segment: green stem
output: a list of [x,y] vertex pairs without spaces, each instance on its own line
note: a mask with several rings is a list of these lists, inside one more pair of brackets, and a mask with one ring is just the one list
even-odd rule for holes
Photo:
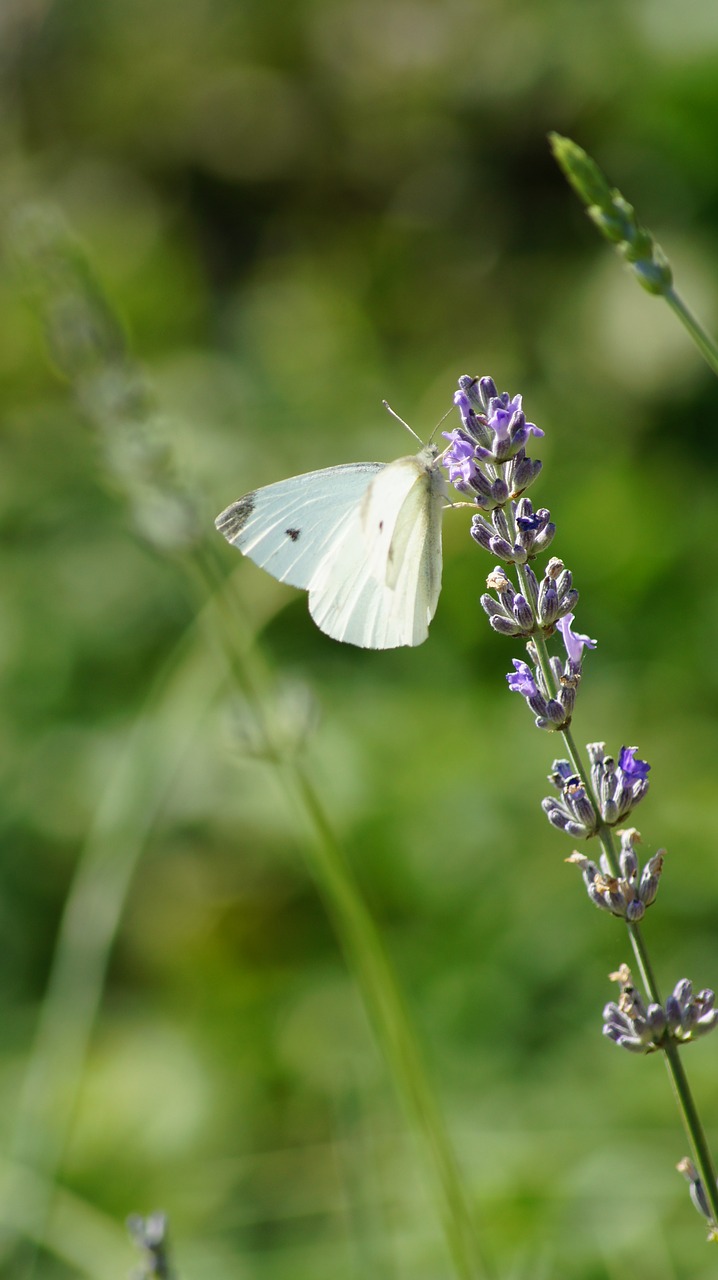
[[[663,1047],[674,1094],[688,1139],[705,1188],[715,1221],[718,1225],[718,1188],[715,1169],[706,1138],[690,1088],[677,1043],[668,1039]],[[629,938],[644,988],[651,1002],[662,1005],[663,1001],[645,940],[637,923],[626,922]],[[597,834],[609,865],[616,876],[621,876],[612,829],[600,822]],[[569,730],[562,733],[572,762],[588,791],[598,812],[598,805]]]
[[668,304],[689,333],[699,350],[714,373],[718,374],[718,346],[713,338],[707,332],[672,286],[665,291],[664,296]]
[[[716,1225],[718,1223],[718,1185],[714,1163],[690,1088],[678,1046],[674,1041],[668,1040],[663,1049],[672,1087],[687,1137],[697,1164]],[[645,990],[651,1002],[662,1005],[660,990],[647,947],[638,923],[626,922],[632,948]],[[591,785],[590,776],[584,765],[570,730],[566,728],[561,733],[570,761],[598,812],[599,806]],[[596,832],[613,875],[620,878],[620,867],[612,829],[601,821]],[[557,691],[549,661],[548,649],[544,637],[538,633],[533,639],[540,667],[547,687],[555,697]],[[521,569],[517,565],[519,581],[524,589]],[[714,348],[718,371],[718,351]]]
[[669,1040],[664,1049],[665,1059],[674,1093],[683,1121],[685,1131],[700,1173],[705,1193],[713,1215],[713,1223],[718,1225],[718,1186],[715,1167],[687,1078],[678,1046]]

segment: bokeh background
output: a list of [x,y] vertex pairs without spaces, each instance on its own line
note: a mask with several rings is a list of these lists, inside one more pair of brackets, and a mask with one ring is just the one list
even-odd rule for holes
[[[653,765],[651,796],[636,816],[648,852],[668,846],[667,874],[646,928],[664,990],[687,974],[701,987],[718,981],[717,722],[715,537],[718,472],[717,383],[663,304],[644,295],[594,232],[550,158],[546,131],[567,132],[592,152],[654,230],[673,263],[679,287],[708,325],[718,322],[718,9],[709,1],[508,0],[5,0],[0,11],[0,184],[5,244],[0,277],[2,832],[0,875],[0,1128],[3,1142],[0,1266],[3,1277],[121,1277],[134,1261],[122,1223],[129,1212],[167,1209],[182,1278],[433,1280],[451,1273],[427,1174],[312,873],[306,825],[260,754],[246,704],[233,693],[207,604],[188,569],[182,512],[160,474],[177,471],[206,530],[206,553],[231,577],[240,633],[266,665],[269,709],[305,761],[400,976],[498,1277],[699,1280],[716,1266],[674,1163],[687,1151],[661,1060],[623,1055],[599,1035],[610,971],[629,956],[622,926],[592,909],[539,807],[555,747],[504,685],[514,648],[490,632],[477,602],[491,562],[471,543],[461,511],[445,518],[445,586],[429,640],[421,649],[371,654],[333,644],[310,624],[305,601],[217,543],[213,515],[245,490],[313,467],[407,452],[403,431],[381,409],[382,396],[426,439],[449,404],[459,374],[492,374],[545,430],[543,474],[531,494],[559,523],[556,544],[582,591],[577,624],[601,643],[588,658],[575,727],[578,739],[634,744]],[[685,1057],[715,1147],[718,1143],[717,1043],[706,1039]],[[124,361],[110,312],[115,312],[138,365]],[[137,434],[122,435],[137,400]]]

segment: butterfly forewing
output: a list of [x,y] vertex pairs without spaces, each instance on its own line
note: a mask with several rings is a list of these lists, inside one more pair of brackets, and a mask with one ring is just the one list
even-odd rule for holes
[[319,557],[340,538],[343,525],[353,514],[365,491],[384,464],[377,463],[355,463],[307,473],[256,490],[235,502],[217,517],[216,526],[231,544],[279,580],[308,590]]

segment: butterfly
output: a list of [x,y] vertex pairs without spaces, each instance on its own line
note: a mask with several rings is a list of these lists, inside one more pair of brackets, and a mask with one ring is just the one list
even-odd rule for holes
[[214,522],[227,541],[278,580],[308,591],[310,614],[321,631],[336,640],[373,650],[418,645],[424,641],[440,595],[442,563],[441,541],[442,513],[448,492],[438,447],[429,443],[414,456],[403,457],[389,464],[363,462],[336,466],[295,476],[246,494],[221,513]]

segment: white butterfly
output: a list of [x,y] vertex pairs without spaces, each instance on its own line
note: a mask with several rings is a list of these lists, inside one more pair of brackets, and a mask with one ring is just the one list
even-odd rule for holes
[[309,612],[320,629],[334,639],[366,648],[385,649],[423,643],[436,609],[441,586],[441,524],[448,486],[439,468],[439,449],[430,443],[417,454],[386,464],[367,462],[336,466],[296,476],[254,491],[237,500],[217,517],[216,527],[232,545],[279,580],[309,591]]

